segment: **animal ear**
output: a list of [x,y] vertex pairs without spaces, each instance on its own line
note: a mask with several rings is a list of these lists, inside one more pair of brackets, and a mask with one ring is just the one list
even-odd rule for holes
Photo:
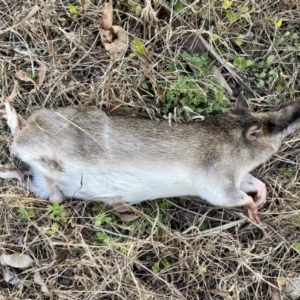
[[247,131],[246,136],[248,140],[255,140],[261,137],[262,135],[262,129],[263,127],[264,126],[256,124],[258,125],[254,125],[250,127]]
[[234,109],[235,113],[240,114],[241,114],[246,111],[249,110],[249,106],[247,101],[243,93],[244,92],[240,92],[240,93],[236,101],[235,107]]

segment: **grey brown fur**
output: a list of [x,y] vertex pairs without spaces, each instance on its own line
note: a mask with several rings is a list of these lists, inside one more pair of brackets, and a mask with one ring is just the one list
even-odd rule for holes
[[[235,109],[228,113],[207,117],[204,121],[185,124],[171,124],[127,117],[117,117],[109,118],[103,111],[93,108],[60,108],[55,111],[44,109],[37,110],[26,122],[20,120],[9,102],[6,102],[6,111],[3,115],[7,120],[15,136],[12,146],[13,154],[29,165],[31,176],[30,189],[40,197],[60,202],[65,196],[84,199],[102,199],[109,204],[122,200],[131,204],[158,198],[189,195],[200,196],[213,204],[228,207],[243,206],[248,209],[249,216],[254,221],[260,223],[257,211],[266,202],[266,189],[264,184],[249,173],[252,169],[269,159],[279,148],[283,139],[298,128],[300,123],[300,101],[293,102],[267,113],[251,113],[244,98],[239,97]],[[14,177],[21,178],[20,172],[9,170],[0,170],[0,174],[3,178]],[[256,192],[256,196],[253,200],[247,193]]]

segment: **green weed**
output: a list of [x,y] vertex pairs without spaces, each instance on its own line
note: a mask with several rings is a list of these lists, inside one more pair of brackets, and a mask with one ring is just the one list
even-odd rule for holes
[[162,269],[168,268],[172,265],[171,264],[166,257],[161,261],[161,263],[159,262],[155,262],[152,266],[152,271],[156,274]]
[[169,110],[177,106],[183,107],[186,106],[195,112],[200,113],[208,113],[223,112],[227,111],[227,103],[224,89],[221,86],[214,77],[210,74],[209,65],[207,59],[207,54],[197,55],[190,55],[187,53],[183,52],[179,57],[175,63],[168,68],[167,72],[178,72],[178,77],[176,81],[169,84],[166,95],[166,103],[162,110],[165,114],[169,112]]
[[29,208],[26,208],[22,206],[20,208],[19,206],[17,213],[18,211],[18,215],[17,217],[19,221],[28,221],[28,220],[33,218],[35,217],[35,213],[33,209]]
[[97,226],[101,226],[102,224],[106,224],[110,223],[113,219],[112,217],[107,216],[103,213],[96,217],[95,224]]
[[279,169],[278,172],[278,174],[283,175],[285,177],[290,179],[292,176],[292,172],[289,170],[283,169]]
[[104,233],[102,232],[97,232],[96,234],[97,238],[101,241],[103,245],[107,246],[111,240],[111,238]]
[[49,217],[54,221],[50,230],[48,230],[49,235],[50,234],[53,234],[57,232],[60,228],[61,226],[60,227],[61,224],[65,227],[72,221],[67,218],[67,213],[63,206],[56,202],[48,205],[47,204],[47,208],[49,212]]

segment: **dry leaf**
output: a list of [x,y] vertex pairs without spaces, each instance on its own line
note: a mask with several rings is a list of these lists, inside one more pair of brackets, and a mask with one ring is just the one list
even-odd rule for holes
[[132,214],[128,214],[120,213],[116,211],[112,211],[112,213],[119,217],[122,221],[127,222],[135,220],[138,218],[140,217],[137,215]]
[[16,68],[16,76],[21,80],[26,82],[30,82],[34,84],[32,85],[36,85],[36,84],[33,79],[30,78],[26,72],[22,70],[17,68],[17,65]]
[[123,57],[128,47],[128,35],[126,31],[122,27],[118,26],[112,26],[112,18],[113,20],[112,14],[113,12],[112,1],[110,0],[106,6],[102,16],[101,23],[101,27],[100,32],[101,40],[107,52],[111,59],[117,59]]
[[286,4],[291,7],[291,8],[296,6],[299,5],[300,5],[299,0],[284,0],[285,4]]
[[34,275],[34,283],[39,284],[41,287],[41,291],[46,294],[48,295],[50,294],[48,289],[42,277],[41,276],[40,272],[36,272]]
[[4,266],[10,266],[16,268],[24,269],[32,266],[34,262],[32,258],[29,255],[16,253],[11,255],[2,254],[0,258],[0,263]]
[[128,46],[128,35],[126,31],[122,28],[119,26],[112,26],[109,30],[105,30],[101,29],[100,36],[101,34],[101,39],[107,52],[111,59],[117,59],[123,57],[127,50]]
[[21,283],[17,276],[17,275],[10,267],[6,267],[4,268],[3,269],[3,277],[4,281],[10,284],[18,287],[19,288]]
[[30,82],[35,86],[39,88],[43,85],[45,78],[47,69],[45,65],[40,61],[38,60],[34,60],[39,64],[39,68],[37,84],[32,78],[31,79],[28,75],[24,70],[19,69],[18,65],[18,61],[15,66],[16,76],[21,80],[26,82]]
[[130,206],[129,206],[125,203],[115,203],[112,205],[112,209],[111,212],[117,216],[123,221],[127,222],[132,221],[140,217],[136,214],[124,214],[124,212],[131,212],[132,210]]
[[56,253],[55,258],[57,263],[62,263],[65,259],[66,261],[66,259],[70,253],[69,249],[66,249],[62,250],[60,252]]
[[39,64],[39,67],[40,65],[38,76],[37,87],[39,88],[43,85],[46,75],[47,68],[46,67],[43,63],[38,60],[35,61]]
[[117,202],[118,203],[113,203],[112,205],[113,211],[116,211],[120,213],[131,211],[132,211],[128,205],[128,204],[120,202],[119,203]]
[[103,12],[101,21],[101,25],[103,30],[108,30],[112,27],[113,23],[113,9],[112,0],[110,0],[106,5]]
[[297,278],[291,278],[287,279],[285,278],[277,279],[278,285],[283,292],[284,293],[288,295],[294,300],[298,299],[300,296],[300,277],[295,277]]
[[42,266],[49,265],[55,262],[57,263],[61,263],[62,262],[66,259],[70,252],[68,249],[65,249],[61,251],[46,259],[40,260],[38,260],[38,264]]
[[226,89],[230,96],[232,96],[232,90],[228,84],[224,77],[218,68],[214,65],[213,64],[210,68],[210,72],[221,85],[224,89]]

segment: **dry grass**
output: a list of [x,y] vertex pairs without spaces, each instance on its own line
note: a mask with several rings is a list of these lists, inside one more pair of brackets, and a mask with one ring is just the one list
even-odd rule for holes
[[[16,271],[22,284],[18,287],[7,283],[0,277],[0,295],[5,299],[140,299],[144,300],[157,299],[270,299],[269,285],[279,278],[293,278],[299,275],[299,253],[292,247],[300,241],[299,163],[299,134],[285,142],[279,153],[270,161],[255,171],[256,175],[266,183],[268,188],[268,203],[261,213],[264,228],[250,223],[242,212],[213,207],[198,199],[188,198],[148,202],[136,206],[142,218],[127,224],[114,217],[106,224],[97,227],[94,222],[99,214],[111,216],[104,208],[94,212],[95,203],[67,200],[64,204],[70,223],[53,234],[46,233],[53,224],[46,202],[30,194],[11,180],[1,181],[1,216],[0,243],[1,253],[26,253],[38,262],[67,248],[71,253],[62,261],[53,260],[48,264],[41,264],[23,271]],[[160,118],[167,85],[176,79],[176,75],[165,71],[183,49],[180,37],[187,29],[183,27],[172,28],[158,13],[160,5],[158,1],[145,0],[141,5],[146,10],[143,17],[136,16],[134,9],[140,1],[115,1],[115,20],[129,32],[130,38],[139,37],[147,48],[148,60],[132,55],[130,48],[122,60],[111,62],[104,50],[99,37],[99,23],[104,1],[95,1],[95,5],[80,5],[80,1],[71,2],[79,9],[76,17],[69,12],[68,1],[10,1],[0,2],[0,42],[1,100],[11,92],[16,63],[24,70],[36,72],[38,68],[33,59],[41,60],[47,67],[46,81],[41,89],[35,89],[32,84],[20,82],[20,94],[14,104],[20,115],[27,116],[36,108],[81,105],[103,107],[110,115],[130,113],[137,117]],[[220,1],[183,1],[185,7],[181,14],[196,31],[202,31],[206,39],[214,33],[220,37],[216,42],[226,60],[231,63],[236,56],[245,56],[256,65],[270,55],[276,55],[271,68],[279,72],[277,82],[258,89],[254,70],[250,67],[239,75],[263,96],[250,102],[256,110],[266,109],[277,101],[295,99],[299,93],[299,55],[288,48],[289,40],[277,46],[274,39],[288,31],[299,34],[299,1],[236,1],[237,5],[248,6],[247,25],[242,25],[242,18],[233,23],[228,22]],[[12,137],[4,123],[0,133],[1,164],[19,164],[10,155],[8,149]],[[49,296],[40,292],[40,286],[32,282],[35,270],[39,270],[50,292]],[[17,210],[22,206],[34,210],[35,216],[26,221],[20,221]],[[40,9],[33,17],[8,31],[1,32],[25,18],[36,3]],[[244,44],[238,48],[234,39],[243,34]],[[110,238],[105,242],[96,236],[98,231]],[[143,90],[140,85],[145,82],[151,86],[151,90]],[[283,25],[277,28],[273,22],[282,18]],[[279,81],[284,88],[277,91],[275,86]],[[285,63],[291,58],[295,58],[295,63]],[[256,46],[251,42],[257,38]]]

